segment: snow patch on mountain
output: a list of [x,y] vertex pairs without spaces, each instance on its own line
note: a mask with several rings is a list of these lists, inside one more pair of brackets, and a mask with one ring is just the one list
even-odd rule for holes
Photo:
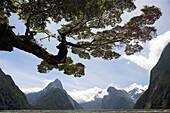
[[71,92],[68,92],[69,95],[75,100],[79,103],[81,103],[93,101],[96,99],[94,98],[102,98],[106,95],[108,95],[107,89],[105,89],[103,90],[97,87],[93,87],[95,88],[92,88],[84,90],[77,91],[75,90]]
[[142,86],[143,85],[139,85],[135,83],[131,85],[129,86],[131,87],[122,88],[127,92],[129,92],[133,90],[134,89],[139,89],[134,93],[139,94],[137,93],[142,93],[143,89],[145,91],[148,87],[148,85]]
[[[79,103],[83,103],[93,101],[95,101],[95,98],[102,98],[106,95],[108,95],[107,89],[109,89],[107,88],[113,85],[109,85],[106,89],[101,89],[97,87],[92,88],[78,91],[76,90],[68,92],[69,95],[75,100]],[[143,85],[139,85],[135,83],[129,86],[130,87],[120,88],[116,87],[116,89],[120,90],[124,90],[130,95],[132,99],[136,102],[136,101],[141,95],[148,87],[148,85],[142,86]]]

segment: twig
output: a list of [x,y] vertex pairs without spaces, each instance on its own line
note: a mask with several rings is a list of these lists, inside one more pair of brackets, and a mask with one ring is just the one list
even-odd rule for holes
[[30,14],[28,18],[27,17],[26,29],[25,36],[28,37],[28,33],[30,32],[30,21],[33,17],[44,14],[45,13],[49,12],[59,7],[66,6],[75,5],[73,4],[63,4],[65,5],[62,4],[60,5],[59,5],[55,7],[42,11],[41,11],[37,13]]

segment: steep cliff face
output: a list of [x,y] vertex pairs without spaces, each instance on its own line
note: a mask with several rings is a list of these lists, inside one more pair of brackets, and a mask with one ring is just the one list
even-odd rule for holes
[[161,56],[158,62],[155,66],[151,71],[150,83],[149,87],[137,102],[134,107],[134,108],[139,109],[145,108],[148,109],[170,109],[170,42],[165,48],[161,55]]
[[15,84],[11,77],[8,75],[6,75],[0,68],[0,110],[5,110],[20,109],[24,109],[28,108],[28,103],[24,94]]

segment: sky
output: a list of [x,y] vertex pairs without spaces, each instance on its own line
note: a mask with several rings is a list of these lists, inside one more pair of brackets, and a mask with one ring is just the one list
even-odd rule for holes
[[[40,64],[41,60],[35,56],[15,48],[14,51],[10,52],[0,51],[0,68],[7,74],[11,76],[18,87],[25,93],[38,91],[43,89],[47,84],[57,79],[58,79],[62,82],[64,89],[73,95],[77,94],[86,94],[91,88],[94,91],[106,90],[105,89],[110,86],[113,86],[117,88],[130,88],[132,84],[143,86],[149,85],[150,71],[154,66],[157,62],[160,56],[162,51],[166,45],[170,40],[170,20],[169,22],[170,14],[169,15],[170,7],[170,0],[136,0],[135,4],[137,5],[137,9],[129,14],[124,14],[122,17],[125,24],[129,19],[135,15],[140,15],[140,9],[145,5],[154,5],[160,8],[163,14],[163,15],[154,25],[157,29],[158,36],[149,42],[143,44],[144,48],[141,52],[134,55],[129,56],[123,55],[118,59],[108,60],[104,60],[97,58],[89,60],[85,60],[78,58],[79,57],[70,53],[69,52],[69,56],[71,56],[75,62],[82,62],[86,67],[85,71],[86,75],[82,77],[78,78],[68,75],[64,75],[63,72],[57,70],[53,70],[48,73],[44,74],[37,72],[37,65]],[[25,32],[25,28],[22,22],[18,20],[17,16],[13,15],[10,19],[10,24],[16,26],[15,32],[21,34]],[[49,43],[46,39],[43,42],[48,49],[51,53],[56,53],[56,43],[53,38]],[[52,24],[47,27],[52,30],[52,31],[61,26],[59,25]]]

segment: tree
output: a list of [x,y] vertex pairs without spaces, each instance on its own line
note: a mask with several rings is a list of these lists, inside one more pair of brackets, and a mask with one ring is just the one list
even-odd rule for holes
[[[122,55],[120,53],[116,52],[116,48],[122,47],[127,55],[133,54],[142,50],[141,42],[145,42],[152,39],[156,34],[156,29],[152,26],[155,22],[162,14],[159,8],[152,6],[145,6],[142,10],[141,8],[142,14],[132,18],[127,23],[121,26],[120,23],[122,22],[121,15],[125,12],[129,12],[134,11],[136,7],[133,0],[19,0],[1,0],[0,5],[0,51],[12,51],[14,47],[27,52],[31,53],[39,58],[44,59],[39,66],[38,64],[38,71],[44,73],[54,68],[59,69],[59,72],[63,70],[65,74],[72,75],[80,77],[80,76],[84,75],[84,70],[85,66],[81,63],[73,64],[73,60],[67,56],[68,49],[71,49],[72,54],[77,54],[80,58],[89,59],[92,57],[99,57],[103,59],[110,60],[114,58],[117,59]],[[46,49],[39,45],[35,39],[35,37],[38,33],[42,33],[46,34],[47,38],[56,38],[56,42],[57,41],[61,43],[56,48],[60,50],[57,55],[50,54]],[[12,13],[17,13],[22,21],[23,20],[25,24],[26,30],[24,35],[19,35],[15,34],[12,30],[15,26],[10,26],[8,20]],[[56,28],[56,30],[59,34],[58,36],[50,32],[47,28],[47,23],[53,22],[58,23],[62,20],[65,20],[67,23],[63,25],[61,29]],[[74,43],[67,40],[74,39]],[[94,28],[97,32],[93,32]],[[105,29],[109,26],[110,29]]]

